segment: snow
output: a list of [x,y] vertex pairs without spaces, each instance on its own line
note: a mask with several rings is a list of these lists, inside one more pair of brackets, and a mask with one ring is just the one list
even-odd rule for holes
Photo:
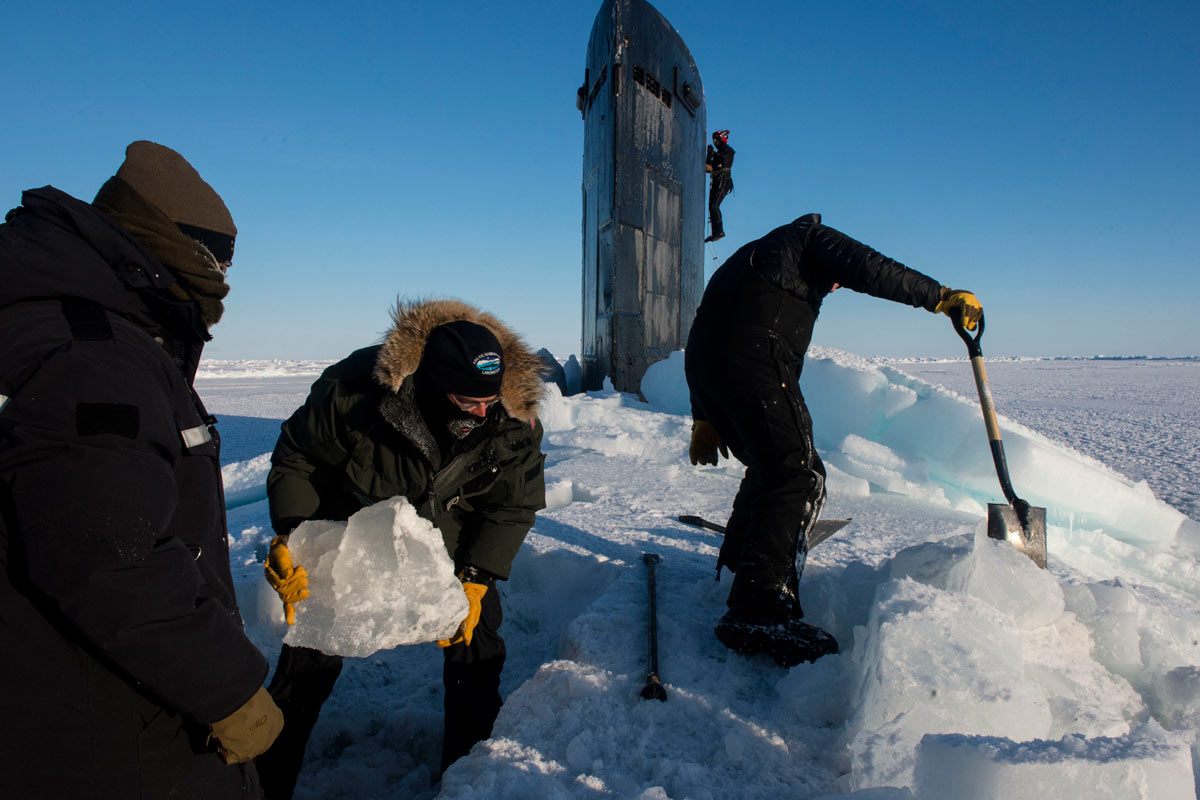
[[[695,468],[687,460],[689,424],[680,353],[650,369],[641,400],[610,390],[563,398],[553,387],[545,404],[548,501],[501,591],[509,655],[501,689],[506,701],[492,735],[437,779],[441,724],[441,656],[433,644],[398,647],[348,660],[311,740],[296,797],[803,798],[882,800],[981,797],[1195,798],[1200,722],[1200,539],[1194,475],[1200,474],[1200,362],[1190,361],[1004,361],[987,365],[1017,495],[1048,510],[1049,569],[1040,571],[1028,558],[984,534],[987,502],[1002,502],[967,362],[887,362],[814,347],[800,380],[830,474],[826,515],[854,522],[811,553],[800,590],[807,620],[835,634],[842,653],[789,669],[727,651],[711,634],[730,584],[713,580],[719,535],[677,523],[680,512],[724,521],[743,470],[736,461]],[[197,381],[200,394],[221,419],[233,565],[249,633],[272,660],[280,647],[278,600],[263,592],[262,563],[271,534],[262,488],[280,421],[304,400],[308,381],[295,374],[261,378],[235,361]],[[646,552],[657,552],[660,673],[670,698],[664,704],[639,698],[646,676]]]
[[1086,738],[1073,734],[1060,740],[1022,743],[991,737],[933,734],[923,739],[918,756],[916,795],[927,800],[1008,800],[1012,798],[1079,797],[1152,800],[1165,797],[1192,797],[1193,791],[1191,757],[1187,745],[1152,721],[1125,736]]

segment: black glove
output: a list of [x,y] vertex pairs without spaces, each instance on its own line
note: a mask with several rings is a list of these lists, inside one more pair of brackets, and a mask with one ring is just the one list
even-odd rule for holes
[[696,421],[693,425],[689,452],[690,462],[694,465],[700,464],[717,465],[717,452],[720,451],[721,455],[728,459],[729,455],[727,448],[715,428],[709,423],[705,421]]

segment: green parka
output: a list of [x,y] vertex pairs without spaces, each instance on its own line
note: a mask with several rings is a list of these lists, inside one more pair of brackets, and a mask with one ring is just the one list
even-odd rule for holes
[[[506,580],[515,556],[545,501],[541,425],[535,416],[542,389],[540,359],[499,320],[455,299],[399,304],[393,315],[393,326],[381,345],[361,349],[326,370],[312,386],[308,399],[285,423],[273,455],[267,486],[272,523],[277,533],[286,534],[301,522],[311,519],[344,520],[366,505],[402,494],[440,530],[457,568],[472,566]],[[431,329],[461,318],[487,327],[500,340],[505,368],[499,403],[489,414],[485,426],[471,436],[472,446],[445,462],[414,398],[413,377]]]

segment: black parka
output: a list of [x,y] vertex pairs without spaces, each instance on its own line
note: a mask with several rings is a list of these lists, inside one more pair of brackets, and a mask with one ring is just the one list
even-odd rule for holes
[[[473,566],[503,580],[508,578],[513,560],[535,518],[535,512],[545,506],[541,424],[535,417],[541,391],[540,360],[496,319],[458,301],[426,301],[397,308],[392,329],[382,345],[362,349],[327,369],[313,385],[307,400],[283,425],[267,481],[272,523],[278,533],[287,533],[305,519],[343,520],[365,505],[403,495],[440,530],[457,567]],[[500,403],[490,410],[485,427],[471,435],[469,447],[445,460],[415,401],[413,378],[429,332],[436,326],[462,318],[488,327],[500,340],[505,366]]]
[[941,296],[939,282],[888,257],[836,230],[822,224],[820,214],[807,214],[739,248],[713,275],[707,284],[691,330],[692,339],[726,338],[733,329],[755,327],[769,330],[784,340],[794,356],[803,361],[823,299],[837,286],[934,312]]
[[822,301],[838,285],[877,297],[934,311],[940,298],[940,283],[823,224],[818,214],[808,214],[738,249],[713,275],[705,289],[687,344],[684,362],[694,420],[709,422],[736,458],[746,464],[746,474],[736,496],[718,562],[737,571],[730,605],[752,596],[787,596],[798,607],[795,592],[807,540],[800,531],[818,517],[825,497],[825,470],[813,443],[812,420],[799,388],[800,372]]
[[105,214],[51,187],[28,191],[0,231],[0,486],[0,797],[161,797],[238,798],[258,795],[252,766],[225,766],[208,740],[208,724],[236,711],[263,684],[267,662],[243,632],[230,571],[216,428],[190,385],[206,334],[193,301],[176,299],[166,290],[175,278]]

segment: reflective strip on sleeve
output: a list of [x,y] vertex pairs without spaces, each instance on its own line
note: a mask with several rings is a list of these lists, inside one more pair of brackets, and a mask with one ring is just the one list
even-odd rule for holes
[[202,425],[189,429],[181,430],[181,435],[186,447],[190,448],[199,446],[211,440],[212,436],[208,425]]

